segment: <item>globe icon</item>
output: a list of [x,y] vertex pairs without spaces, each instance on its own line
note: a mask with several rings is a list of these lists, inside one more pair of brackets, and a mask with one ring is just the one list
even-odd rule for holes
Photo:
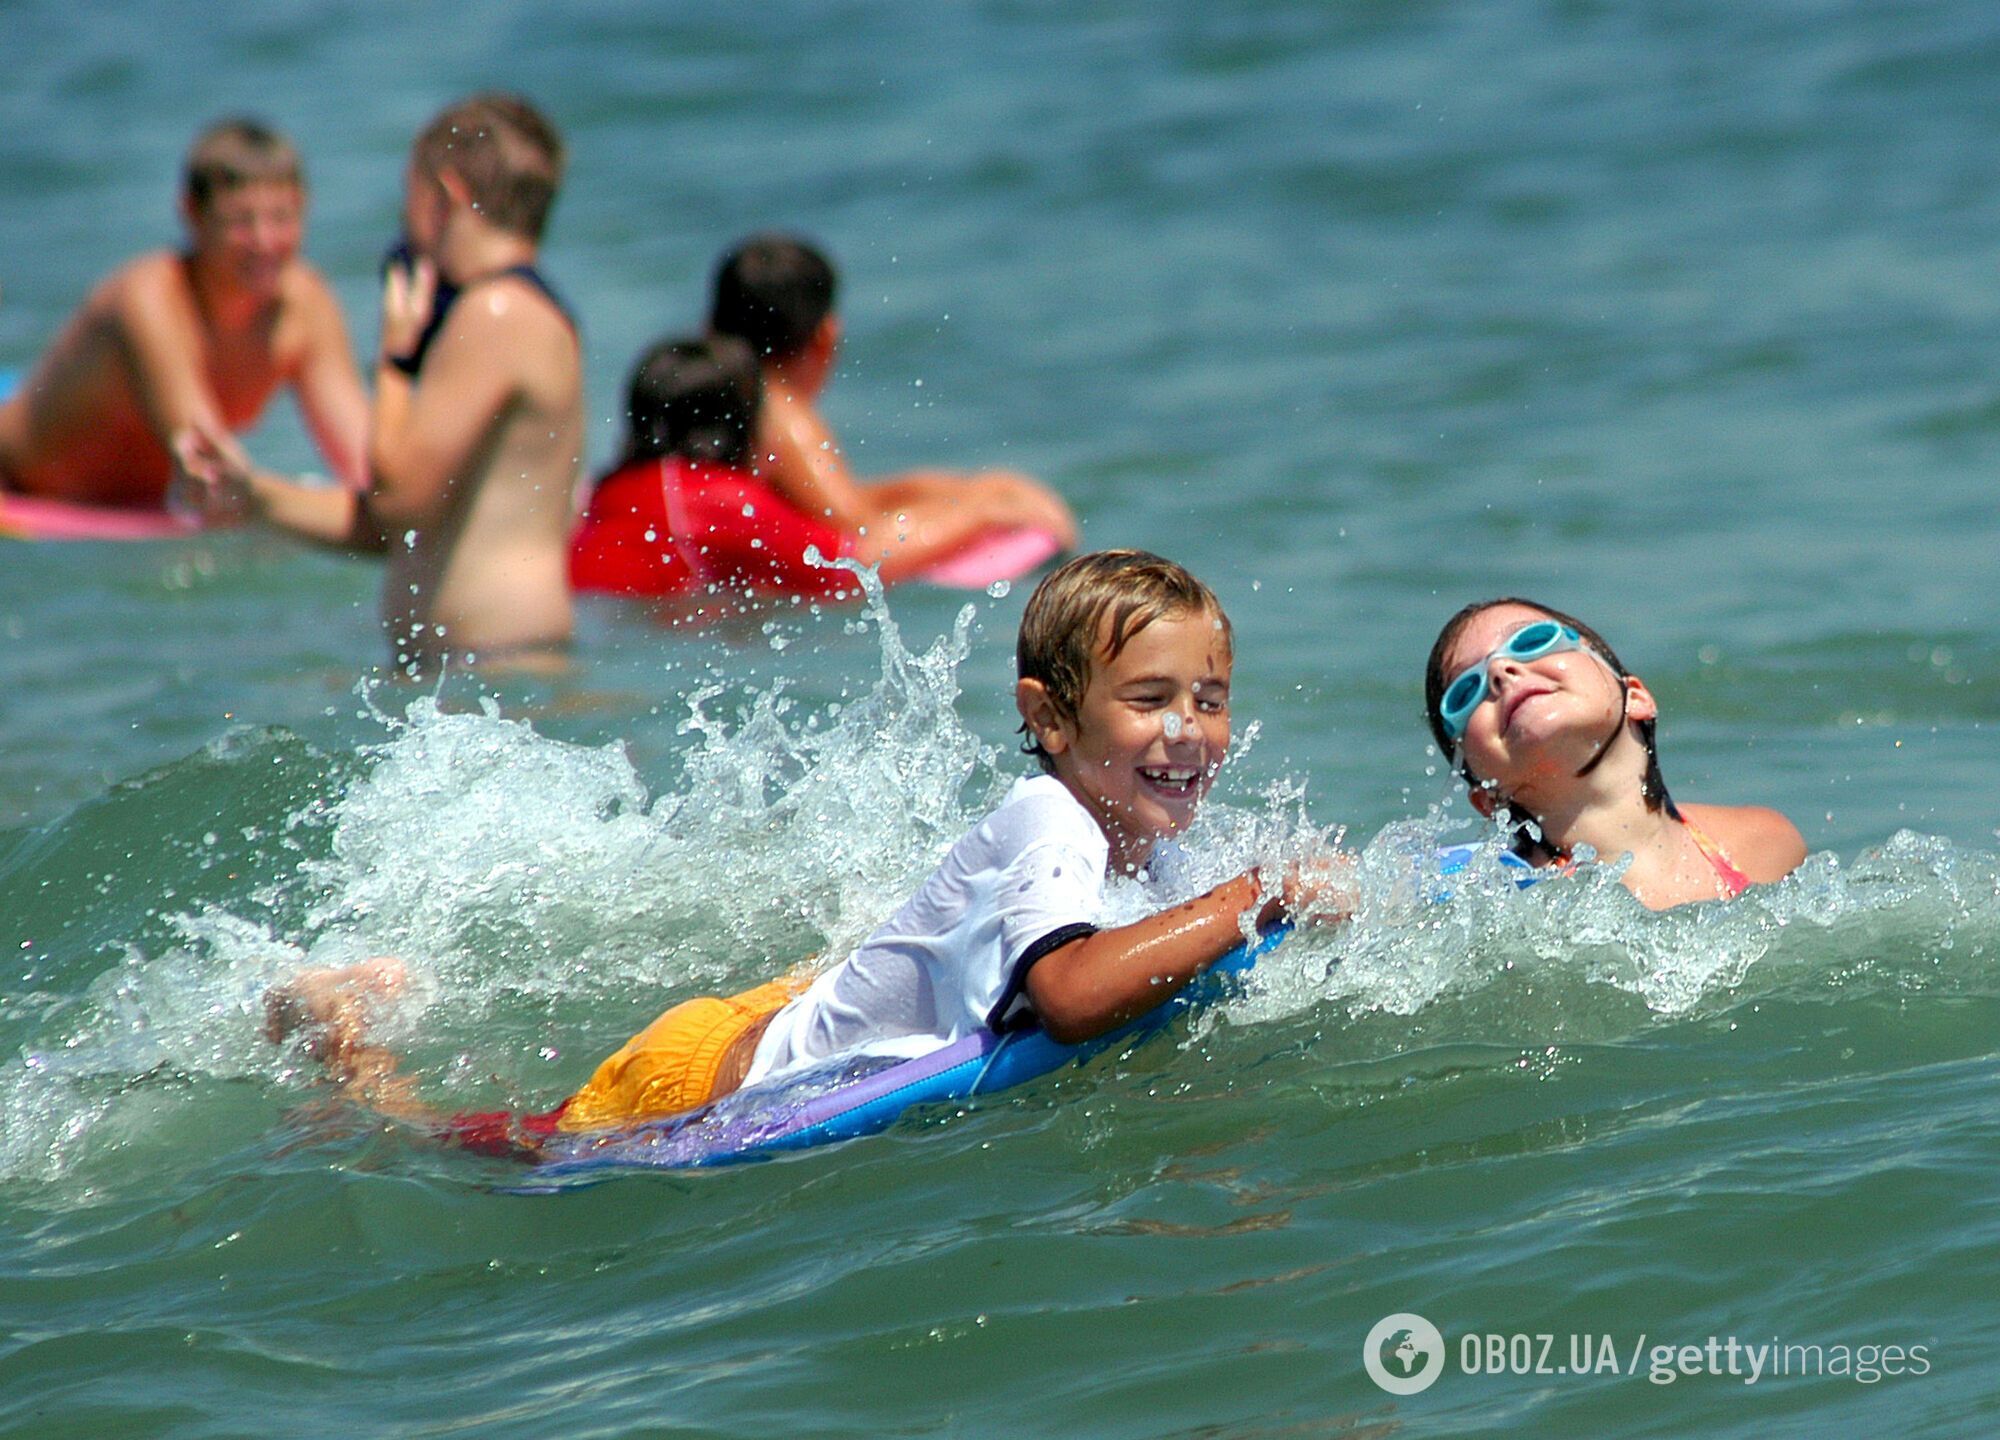
[[1364,1367],[1377,1386],[1396,1395],[1413,1395],[1426,1389],[1437,1379],[1443,1368],[1445,1345],[1440,1331],[1424,1317],[1406,1311],[1385,1317],[1372,1328],[1363,1349]]
[[1403,1376],[1411,1375],[1424,1358],[1422,1350],[1412,1332],[1406,1328],[1396,1332],[1388,1348],[1388,1355]]

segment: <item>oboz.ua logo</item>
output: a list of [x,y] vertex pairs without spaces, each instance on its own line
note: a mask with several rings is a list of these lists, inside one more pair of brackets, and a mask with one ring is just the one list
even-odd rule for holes
[[1387,1315],[1371,1329],[1364,1344],[1363,1361],[1368,1375],[1380,1388],[1392,1394],[1404,1396],[1421,1393],[1435,1381],[1444,1367],[1445,1343],[1438,1329],[1422,1316],[1407,1312]]

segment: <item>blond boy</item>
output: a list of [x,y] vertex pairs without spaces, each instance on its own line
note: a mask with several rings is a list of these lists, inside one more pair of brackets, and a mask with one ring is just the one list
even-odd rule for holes
[[558,662],[572,628],[566,545],[583,441],[581,355],[575,324],[535,267],[540,238],[564,171],[564,147],[553,126],[525,100],[485,93],[449,106],[417,136],[406,175],[405,219],[408,256],[386,270],[365,492],[306,486],[256,469],[224,433],[198,424],[179,437],[180,459],[216,509],[242,508],[253,518],[322,543],[387,553],[382,617],[399,667],[429,671],[450,658],[534,666]]
[[[1000,806],[958,841],[913,897],[846,959],[817,976],[781,979],[728,999],[708,997],[673,1006],[605,1062],[567,1103],[545,1116],[511,1117],[514,1141],[639,1122],[697,1107],[739,1088],[842,1054],[917,1055],[984,1027],[1005,1030],[1036,1022],[1060,1042],[1088,1041],[1158,1006],[1241,941],[1246,917],[1262,927],[1282,918],[1292,897],[1269,893],[1254,871],[1136,923],[1100,929],[1104,885],[1112,876],[1137,876],[1157,862],[1159,848],[1191,822],[1226,754],[1230,738],[1231,630],[1215,595],[1180,566],[1141,551],[1110,551],[1078,557],[1045,578],[1029,602],[1020,628],[1017,704],[1042,773],[1018,780]],[[440,1117],[411,1099],[392,1055],[368,1041],[362,1021],[369,1005],[401,987],[401,963],[384,959],[345,969],[311,972],[272,994],[273,1038],[307,1027],[333,1075],[378,1109],[427,1122]],[[495,1116],[444,1125],[445,1135],[486,1148],[495,1142]]]
[[74,314],[13,397],[0,405],[0,489],[96,506],[159,509],[172,475],[171,438],[190,425],[227,435],[253,426],[278,388],[292,387],[309,428],[333,473],[357,486],[365,473],[366,402],[339,307],[322,277],[300,256],[307,202],[302,166],[292,144],[255,120],[231,118],[198,136],[187,158],[179,209],[190,241],[186,252],[159,251],[136,258],[103,280]]

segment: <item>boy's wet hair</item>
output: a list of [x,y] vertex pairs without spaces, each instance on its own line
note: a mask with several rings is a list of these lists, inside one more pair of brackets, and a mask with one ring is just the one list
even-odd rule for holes
[[[1536,601],[1516,596],[1506,596],[1468,604],[1452,616],[1440,631],[1428,657],[1425,675],[1425,706],[1428,725],[1441,754],[1451,758],[1458,749],[1445,730],[1439,709],[1444,693],[1453,676],[1444,674],[1446,658],[1469,623],[1478,615],[1497,606],[1512,605],[1533,610],[1575,630],[1622,680],[1631,675],[1608,642],[1589,625],[1566,613]],[[1658,760],[1655,719],[1634,721],[1647,755],[1647,767],[1641,783],[1644,802],[1649,811],[1664,811],[1677,820],[1681,815],[1668,793]],[[1550,851],[1533,838],[1524,825],[1516,833],[1516,849],[1524,853]],[[1458,770],[1469,786],[1481,785],[1459,753]]]
[[269,182],[290,184],[303,191],[305,187],[303,164],[296,148],[286,137],[257,118],[236,115],[213,123],[196,138],[184,162],[183,194],[196,211],[205,210],[217,197],[247,185]]
[[412,164],[433,177],[448,169],[464,181],[474,206],[487,221],[502,230],[534,241],[540,238],[564,174],[567,153],[556,127],[526,99],[509,93],[487,92],[459,101],[435,117],[418,135],[412,147]]
[[628,434],[620,468],[644,460],[672,456],[719,465],[741,467],[748,463],[763,390],[760,368],[748,345],[732,336],[674,338],[655,345],[640,357],[629,381],[627,398]]
[[830,261],[807,240],[773,231],[748,237],[724,257],[716,276],[709,324],[714,332],[743,338],[761,359],[782,362],[800,353],[835,306],[838,280]]
[[[1045,577],[1030,597],[1021,619],[1017,648],[1017,678],[1040,681],[1059,714],[1072,721],[1078,714],[1094,665],[1114,661],[1133,637],[1157,620],[1188,615],[1212,615],[1226,649],[1233,653],[1233,630],[1216,594],[1180,564],[1149,552],[1127,549],[1096,552],[1075,557]],[[1036,757],[1047,772],[1054,763],[1024,722],[1022,752]],[[1099,635],[1108,628],[1103,651],[1098,650]]]

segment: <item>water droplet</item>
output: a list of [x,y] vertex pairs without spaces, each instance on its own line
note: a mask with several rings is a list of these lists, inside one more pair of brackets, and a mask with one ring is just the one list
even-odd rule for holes
[[1005,579],[1000,579],[994,581],[986,587],[986,593],[991,597],[997,599],[1006,597],[1012,590],[1012,581]]

